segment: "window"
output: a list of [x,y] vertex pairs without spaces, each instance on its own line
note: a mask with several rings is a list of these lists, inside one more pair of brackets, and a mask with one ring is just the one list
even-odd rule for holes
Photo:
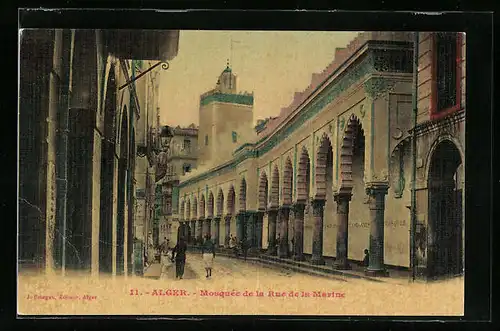
[[191,148],[191,141],[189,139],[185,139],[183,143],[183,149],[187,152],[189,153]]
[[208,135],[205,135],[205,145],[209,146],[208,145],[209,141]]
[[191,168],[191,165],[189,164],[184,164],[183,167],[183,174],[190,172]]
[[461,74],[460,70],[461,62],[461,42],[458,33],[444,32],[446,33],[436,33],[435,38],[435,73],[436,81],[434,102],[434,113],[439,115],[458,109],[460,102],[460,90]]
[[232,142],[235,143],[237,142],[237,132],[233,131],[232,132]]

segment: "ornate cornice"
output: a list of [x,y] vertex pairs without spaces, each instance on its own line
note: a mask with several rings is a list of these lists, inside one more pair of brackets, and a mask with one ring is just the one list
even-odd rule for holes
[[219,102],[239,104],[252,106],[254,102],[254,98],[253,95],[239,94],[232,94],[217,93],[205,96],[200,98],[200,106],[204,106],[213,102]]

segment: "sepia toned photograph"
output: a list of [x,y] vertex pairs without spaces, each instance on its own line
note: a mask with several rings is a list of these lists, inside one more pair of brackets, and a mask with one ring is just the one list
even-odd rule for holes
[[123,315],[186,316],[198,315],[381,316],[464,316],[465,238],[465,159],[466,33],[459,32],[183,30],[55,29],[19,29],[17,306],[18,316]]

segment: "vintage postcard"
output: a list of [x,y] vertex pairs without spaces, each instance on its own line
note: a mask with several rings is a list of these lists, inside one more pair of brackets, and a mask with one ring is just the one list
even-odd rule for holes
[[466,35],[462,32],[320,31],[272,31],[25,29],[19,31],[19,73],[18,315],[30,315],[224,315],[463,316],[464,310],[465,217],[464,202]]

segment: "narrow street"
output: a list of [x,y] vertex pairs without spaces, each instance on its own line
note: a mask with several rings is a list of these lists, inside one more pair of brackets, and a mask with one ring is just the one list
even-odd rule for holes
[[[150,266],[156,270],[156,274],[149,277],[102,276],[98,278],[70,277],[61,278],[19,275],[19,311],[28,314],[50,314],[56,311],[62,314],[112,314],[179,315],[374,315],[454,315],[463,310],[463,278],[456,278],[444,282],[428,283],[398,284],[392,281],[374,282],[361,279],[330,279],[278,269],[216,255],[212,277],[207,280],[201,255],[192,253],[187,256],[184,280],[175,279],[175,266],[171,265],[163,277],[159,277],[159,265]],[[407,301],[407,297],[418,297],[418,300]]]

